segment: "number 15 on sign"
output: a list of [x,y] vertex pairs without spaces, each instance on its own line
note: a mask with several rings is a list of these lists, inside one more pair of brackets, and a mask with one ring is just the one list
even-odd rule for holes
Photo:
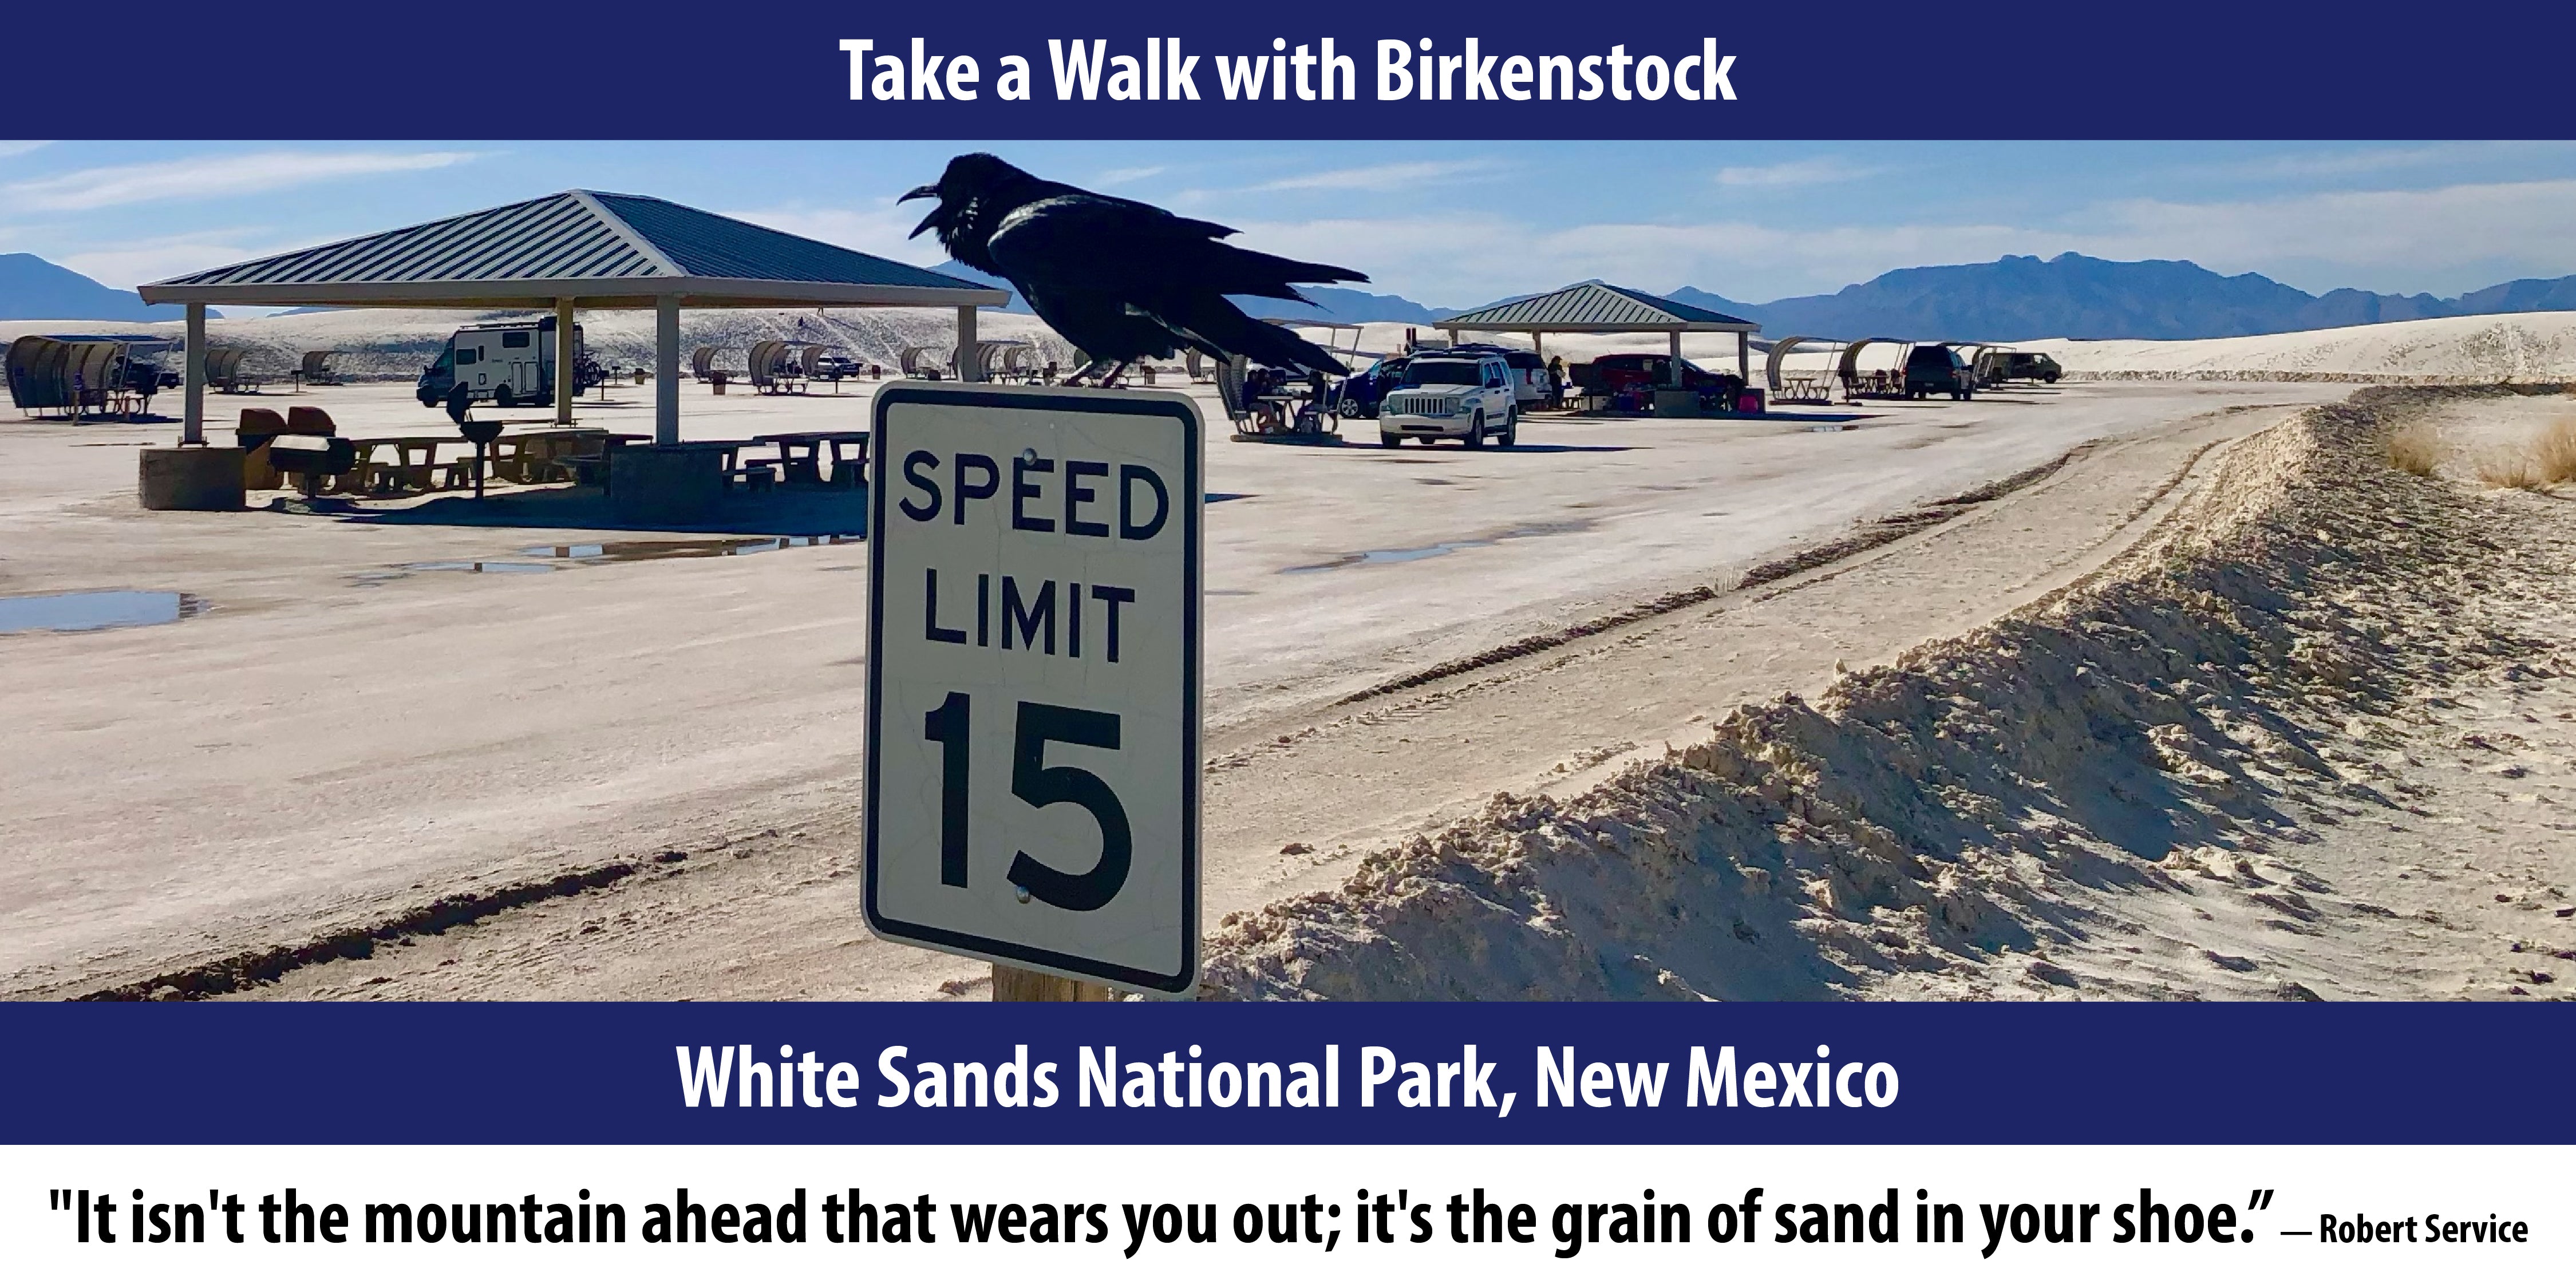
[[865,823],[865,915],[879,937],[1155,994],[1189,996],[1198,973],[1199,705],[1202,426],[1194,404],[1179,394],[897,383],[877,394],[871,448],[871,601]]

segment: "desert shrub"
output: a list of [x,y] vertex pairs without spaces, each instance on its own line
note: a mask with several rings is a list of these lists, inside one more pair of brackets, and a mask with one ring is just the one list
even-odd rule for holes
[[2541,485],[2547,486],[2576,480],[2576,419],[2561,418],[2539,433],[2533,442],[2530,455]]
[[2428,427],[2410,424],[2390,436],[2387,446],[2387,460],[2392,467],[2416,476],[2429,477],[2435,473],[2441,454],[2438,434]]
[[2530,490],[2538,490],[2544,485],[2539,466],[2528,451],[2490,451],[2479,458],[2476,468],[2477,477],[2491,487]]

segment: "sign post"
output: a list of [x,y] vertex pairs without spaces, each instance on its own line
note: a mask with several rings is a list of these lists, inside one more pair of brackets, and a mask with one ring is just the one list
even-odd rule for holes
[[1095,994],[1024,978],[1029,973],[1155,995],[1192,996],[1199,968],[1201,417],[1181,394],[895,382],[873,399],[864,912],[878,937],[994,961],[996,998]]

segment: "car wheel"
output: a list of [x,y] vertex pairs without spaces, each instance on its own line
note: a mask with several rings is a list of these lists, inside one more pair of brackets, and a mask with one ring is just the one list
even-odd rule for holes
[[1389,449],[1400,448],[1403,444],[1402,436],[1391,432],[1381,431],[1380,435],[1382,447]]
[[1507,414],[1504,426],[1495,438],[1499,446],[1506,449],[1513,448],[1516,444],[1518,413],[1517,404]]
[[495,405],[502,408],[514,407],[513,393],[510,386],[505,384],[496,387],[493,394]]
[[1465,446],[1471,450],[1480,450],[1485,446],[1486,432],[1484,414],[1479,410],[1473,415],[1470,427],[1465,439]]
[[1971,386],[1962,389],[1959,394],[1960,400],[1972,400],[1975,395],[1975,388]]

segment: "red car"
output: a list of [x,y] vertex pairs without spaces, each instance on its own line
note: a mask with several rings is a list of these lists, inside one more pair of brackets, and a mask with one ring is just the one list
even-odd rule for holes
[[1685,387],[1699,392],[1705,405],[1732,409],[1745,386],[1742,378],[1732,373],[1711,373],[1687,359],[1679,359],[1681,371],[1678,385],[1673,378],[1674,359],[1664,354],[1608,354],[1590,363],[1576,364],[1569,370],[1569,379],[1589,394],[1618,395],[1633,390],[1674,387]]

